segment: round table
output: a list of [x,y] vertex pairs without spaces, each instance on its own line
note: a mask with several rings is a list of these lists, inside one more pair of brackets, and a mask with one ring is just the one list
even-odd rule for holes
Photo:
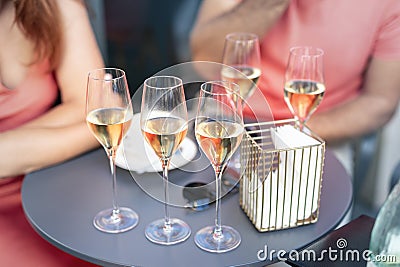
[[[239,266],[243,265],[264,266],[273,261],[267,256],[265,260],[259,257],[268,251],[289,251],[305,247],[326,234],[338,225],[350,207],[352,196],[352,185],[349,177],[342,166],[330,151],[326,150],[319,218],[316,223],[289,229],[260,233],[253,225],[239,205],[238,194],[227,195],[222,201],[222,223],[232,226],[240,232],[242,241],[238,248],[227,253],[215,254],[203,251],[196,246],[193,240],[194,233],[201,228],[214,223],[215,212],[214,207],[201,211],[175,207],[170,208],[171,217],[181,218],[189,224],[192,230],[191,238],[182,243],[170,246],[162,246],[149,242],[144,235],[144,230],[147,224],[156,219],[163,218],[164,210],[163,204],[146,194],[137,184],[129,171],[119,168],[117,172],[118,200],[120,205],[131,207],[140,215],[139,223],[135,228],[127,232],[118,234],[108,234],[96,230],[91,221],[97,212],[105,208],[111,207],[111,181],[108,163],[104,150],[98,149],[61,164],[35,172],[26,176],[22,188],[22,200],[25,213],[31,224],[41,236],[57,247],[79,258],[104,266]],[[204,173],[189,173],[178,170],[170,171],[171,179],[180,184],[204,176]],[[146,173],[147,177],[159,176],[159,173]]]

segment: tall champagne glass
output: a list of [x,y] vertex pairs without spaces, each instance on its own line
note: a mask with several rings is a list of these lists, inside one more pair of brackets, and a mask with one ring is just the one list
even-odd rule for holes
[[[252,33],[240,32],[231,33],[226,36],[225,41],[222,63],[228,67],[222,67],[221,75],[223,80],[231,81],[239,85],[240,91],[240,95],[244,101],[249,98],[255,90],[257,82],[261,74],[260,59],[260,48],[258,36]],[[238,72],[233,69],[235,69],[241,72]]]
[[188,116],[184,93],[182,80],[176,77],[170,76],[154,76],[145,80],[142,99],[141,114],[141,127],[144,138],[150,145],[156,154],[160,159],[163,171],[164,197],[164,204],[165,214],[164,219],[157,220],[151,223],[146,227],[145,234],[148,239],[156,244],[169,245],[179,243],[186,240],[190,235],[191,231],[189,226],[182,220],[175,218],[170,218],[168,207],[169,200],[168,189],[168,171],[171,157],[184,139],[186,135],[188,127]]
[[304,46],[306,47],[291,47],[288,61],[285,75],[284,92],[284,98],[290,110],[298,121],[301,130],[310,117],[312,113],[316,110],[323,98],[325,91],[323,64],[323,50],[317,48]]
[[[260,45],[258,36],[256,34],[245,32],[235,32],[226,35],[222,61],[224,65],[221,72],[222,80],[230,81],[239,85],[240,96],[241,96],[243,103],[243,108],[246,104],[246,101],[253,93],[256,88],[258,80],[261,75]],[[231,163],[236,169],[240,169],[241,165],[240,160],[240,148],[238,152],[233,155]]]
[[86,102],[86,121],[91,132],[104,148],[109,159],[112,177],[113,199],[113,204],[112,208],[101,211],[95,216],[93,223],[98,230],[109,233],[117,233],[126,231],[135,227],[138,222],[138,215],[132,209],[125,207],[119,207],[117,200],[116,173],[115,159],[117,150],[125,134],[130,126],[133,114],[131,101],[125,73],[123,70],[112,68],[103,68],[91,71],[88,75]]
[[211,252],[219,253],[229,251],[236,248],[241,242],[240,234],[232,227],[221,224],[221,180],[223,172],[229,160],[241,142],[244,131],[242,112],[242,102],[238,96],[239,90],[238,85],[227,81],[210,81],[201,85],[200,95],[195,125],[195,136],[200,147],[211,163],[214,169],[216,178],[216,214],[215,225],[203,228],[196,233],[195,242],[201,249]]

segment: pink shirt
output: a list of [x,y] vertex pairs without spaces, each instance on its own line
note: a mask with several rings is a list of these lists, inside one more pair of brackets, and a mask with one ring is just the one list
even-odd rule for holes
[[54,103],[57,98],[58,92],[58,88],[53,73],[48,71],[48,61],[38,64],[34,64],[29,69],[24,80],[16,88],[10,89],[0,83],[0,132],[2,132],[19,126],[37,117],[49,109]]
[[[363,73],[371,56],[387,60],[400,60],[400,0],[292,0],[287,10],[268,33],[261,41],[262,73],[258,86],[264,94],[276,119],[288,118],[292,116],[284,101],[283,90],[283,80],[289,49],[294,46],[299,46],[303,45],[319,47],[324,50],[324,65],[326,88],[324,98],[316,112],[326,110],[340,103],[357,96],[362,88]],[[258,100],[254,97],[251,105],[262,112],[266,106],[254,105]]]

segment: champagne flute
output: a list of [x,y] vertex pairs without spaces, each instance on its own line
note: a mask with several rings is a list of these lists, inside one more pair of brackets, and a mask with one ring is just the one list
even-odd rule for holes
[[112,178],[113,198],[113,207],[99,212],[95,217],[93,221],[94,225],[98,230],[109,233],[116,233],[128,231],[136,226],[138,222],[138,216],[136,212],[126,207],[119,207],[117,200],[116,175],[116,170],[115,159],[117,150],[125,134],[130,127],[133,114],[131,100],[127,83],[125,72],[122,70],[114,68],[103,68],[90,71],[88,75],[86,102],[86,119],[89,129],[106,151],[110,163]]
[[284,98],[290,110],[299,123],[298,127],[302,130],[305,124],[312,114],[317,108],[322,100],[325,90],[323,67],[323,49],[305,46],[303,47],[291,47],[285,75],[284,92]]
[[[226,35],[222,62],[224,65],[221,71],[222,80],[230,81],[239,85],[240,96],[243,102],[243,109],[246,104],[246,100],[254,93],[258,80],[261,75],[260,50],[259,38],[256,34],[245,32],[235,32]],[[238,152],[234,154],[231,161],[231,165],[237,169],[241,169],[240,156],[240,148]]]
[[207,226],[198,231],[195,236],[195,243],[202,249],[211,252],[220,253],[229,251],[234,249],[240,244],[241,240],[240,234],[232,227],[221,224],[221,217],[220,213],[221,205],[221,180],[223,172],[229,160],[241,142],[244,131],[242,112],[242,102],[239,96],[239,88],[237,84],[226,81],[210,81],[201,85],[200,95],[195,125],[195,136],[200,147],[211,163],[214,169],[216,178],[216,213],[215,226]]
[[240,91],[240,95],[245,102],[253,93],[256,88],[257,82],[261,74],[260,59],[260,48],[258,36],[255,34],[243,32],[229,33],[225,38],[225,42],[222,63],[227,66],[223,66],[221,73],[222,79],[233,82],[239,85]]
[[168,207],[169,200],[168,189],[168,171],[171,158],[185,137],[188,129],[188,116],[182,80],[176,77],[170,76],[154,76],[145,80],[144,87],[141,110],[141,127],[143,135],[161,161],[163,172],[164,196],[164,206],[165,214],[164,219],[155,220],[147,226],[145,232],[146,237],[151,241],[158,244],[167,245],[177,244],[184,241],[190,236],[191,230],[189,226],[182,220],[175,218],[170,218]]

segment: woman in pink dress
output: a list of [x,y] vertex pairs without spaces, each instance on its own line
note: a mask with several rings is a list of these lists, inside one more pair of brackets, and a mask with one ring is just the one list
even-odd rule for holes
[[94,266],[69,255],[56,248],[40,237],[30,226],[23,213],[20,196],[20,188],[24,174],[64,161],[91,149],[98,145],[89,132],[85,123],[85,98],[86,76],[89,70],[105,66],[92,31],[84,3],[80,0],[0,0],[0,145],[1,149],[0,164],[0,266]]

